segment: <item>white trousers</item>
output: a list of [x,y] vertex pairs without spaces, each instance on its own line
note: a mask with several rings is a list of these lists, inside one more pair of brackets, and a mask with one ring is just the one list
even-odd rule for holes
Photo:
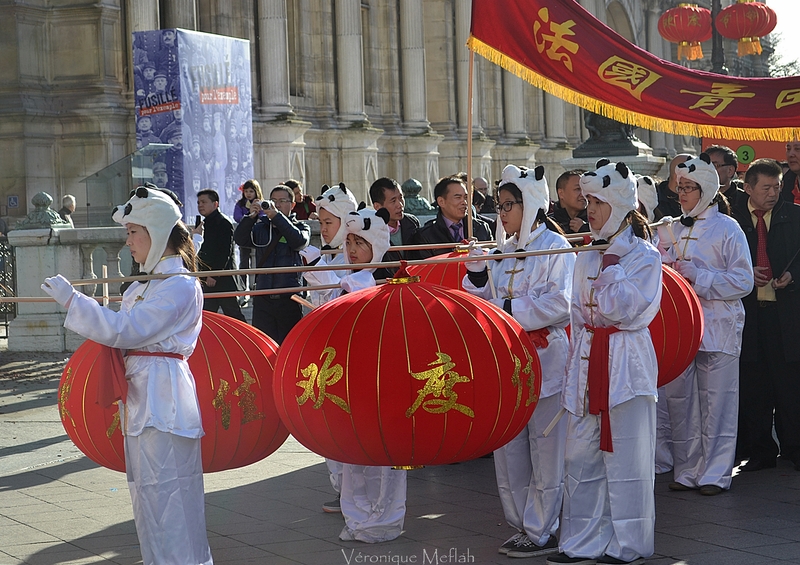
[[667,405],[667,401],[663,388],[658,388],[657,415],[656,448],[655,463],[656,473],[660,474],[668,472],[673,469],[672,439],[670,419]]
[[343,463],[330,459],[326,458],[325,460],[327,467],[329,471],[329,476],[331,484],[333,488],[337,493],[341,493],[342,471]]
[[700,351],[693,362],[679,378],[665,386],[672,431],[675,481],[690,487],[713,485],[726,489],[730,489],[735,454],[738,425],[739,385],[739,358],[719,352],[708,352]]
[[566,446],[565,485],[561,537],[559,549],[571,557],[597,558],[604,554],[625,561],[631,561],[641,557],[649,557],[654,551],[655,504],[654,499],[654,467],[656,420],[656,401],[654,396],[638,396],[613,408],[609,412],[614,452],[600,452],[600,416],[588,415],[579,418],[569,413]]
[[405,514],[406,490],[406,471],[394,470],[390,467],[367,466],[343,464],[342,469],[341,495],[340,502],[345,525],[340,535],[341,540],[349,541],[356,540],[369,543],[374,543],[393,540],[402,533]]
[[132,501],[134,518],[144,565],[213,565],[207,537],[204,510],[204,490],[200,439],[188,439],[148,427],[138,436],[125,436],[125,457],[128,483]]
[[560,393],[539,400],[532,417],[521,433],[504,446],[494,452],[494,459],[499,496],[507,522],[520,531],[524,531],[535,544],[544,545],[551,535],[555,535],[558,529],[563,496],[564,462],[567,425],[567,418],[562,418],[547,437],[543,437],[542,433],[560,409]]

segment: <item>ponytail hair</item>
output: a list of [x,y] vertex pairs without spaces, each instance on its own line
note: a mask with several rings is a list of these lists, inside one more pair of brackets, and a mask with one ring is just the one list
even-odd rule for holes
[[649,226],[648,220],[638,210],[631,210],[626,217],[626,219],[630,224],[635,235],[644,240],[648,241],[652,240],[652,232]]
[[182,221],[178,221],[172,230],[169,236],[167,246],[175,250],[178,255],[182,258],[185,268],[191,272],[195,272],[197,267],[197,258],[190,231]]
[[539,208],[536,218],[536,222],[544,223],[549,230],[559,234],[559,235],[566,236],[565,232],[562,229],[557,223],[547,216],[543,209]]
[[718,205],[718,209],[720,213],[730,216],[731,212],[730,206],[729,202],[727,198],[722,192],[718,192],[714,199],[712,200],[712,204],[716,203]]

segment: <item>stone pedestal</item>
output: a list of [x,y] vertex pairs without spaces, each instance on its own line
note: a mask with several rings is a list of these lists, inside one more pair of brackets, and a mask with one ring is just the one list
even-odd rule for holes
[[259,181],[267,197],[270,190],[275,186],[291,178],[306,183],[305,158],[304,152],[306,145],[304,134],[311,127],[312,123],[294,119],[278,119],[267,122],[255,122],[253,132],[255,145],[259,148],[256,157],[257,161],[256,166],[264,173]]
[[[630,155],[628,156],[605,157],[610,159],[614,162],[624,162],[634,173],[642,175],[655,176],[665,163],[665,158],[651,155]],[[573,158],[575,157],[561,160],[561,164],[566,170],[575,169],[579,169],[587,171],[595,170],[597,161],[603,157],[595,157]],[[552,182],[550,186],[555,186]]]

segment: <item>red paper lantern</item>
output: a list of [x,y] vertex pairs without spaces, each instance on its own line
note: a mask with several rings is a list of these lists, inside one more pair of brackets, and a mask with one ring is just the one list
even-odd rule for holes
[[[271,382],[278,346],[274,341],[248,324],[212,312],[203,312],[203,326],[194,353],[189,359],[189,366],[195,379],[205,435],[202,439],[203,472],[214,472],[248,465],[266,457],[282,445],[289,433],[275,412]],[[91,371],[101,346],[87,339],[70,358],[62,374],[58,395],[60,416],[67,434],[85,455],[102,466],[119,471],[125,471],[123,439],[120,427],[120,415],[117,404],[104,409],[96,403],[98,375]]]
[[487,302],[463,292],[419,282],[403,273],[389,284],[348,294],[313,311],[298,323],[281,346],[276,364],[274,386],[277,409],[295,439],[313,451],[328,458],[355,464],[407,466],[444,464],[472,459],[499,448],[518,434],[530,419],[541,388],[541,369],[536,351],[522,328],[506,313]]
[[[425,282],[435,284],[449,288],[463,290],[462,282],[465,275],[467,274],[466,263],[462,262],[452,262],[454,263],[431,264],[426,265],[422,264],[408,265],[407,271],[410,276],[419,276],[421,282]],[[469,253],[465,247],[464,250],[457,249],[452,252],[432,257],[432,259],[439,259],[457,257],[464,257]]]
[[738,40],[738,56],[762,54],[762,48],[759,38],[768,34],[774,29],[777,23],[777,16],[773,10],[765,4],[751,0],[738,0],[737,2],[721,10],[715,21],[717,29],[721,35],[727,38]]
[[690,284],[672,268],[662,264],[662,295],[660,311],[649,327],[659,366],[658,387],[663,386],[678,377],[689,365],[697,354],[702,338],[704,326],[703,312],[699,299]]
[[701,42],[711,39],[712,32],[711,21],[711,13],[708,9],[700,7],[695,4],[680,4],[679,6],[666,11],[660,18],[658,24],[658,30],[661,36],[668,41],[678,44],[678,60],[685,58],[689,60],[695,60],[703,57]]

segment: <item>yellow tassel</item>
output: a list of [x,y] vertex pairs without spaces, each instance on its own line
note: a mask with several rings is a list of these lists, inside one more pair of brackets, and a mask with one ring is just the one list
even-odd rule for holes
[[684,41],[679,43],[678,44],[677,55],[679,61],[684,58],[691,61],[703,58],[702,48],[699,42],[691,42]]
[[764,128],[744,128],[716,125],[709,123],[694,123],[678,121],[623,109],[562,85],[540,74],[512,59],[498,50],[471,36],[467,43],[467,47],[491,62],[498,65],[536,87],[548,93],[587,110],[636,127],[680,135],[688,135],[698,137],[709,137],[734,140],[769,141],[785,142],[800,138],[800,127]]
[[739,57],[747,55],[760,55],[763,50],[758,37],[751,38],[743,38],[739,40],[738,45],[737,53]]

